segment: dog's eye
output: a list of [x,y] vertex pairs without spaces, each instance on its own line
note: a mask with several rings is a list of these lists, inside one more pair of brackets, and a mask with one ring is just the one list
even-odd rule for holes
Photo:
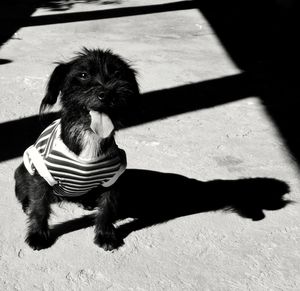
[[82,72],[78,74],[78,77],[83,80],[86,80],[88,77],[88,73],[84,72]]
[[118,77],[122,74],[121,73],[119,70],[115,70],[114,72],[114,76],[117,77]]

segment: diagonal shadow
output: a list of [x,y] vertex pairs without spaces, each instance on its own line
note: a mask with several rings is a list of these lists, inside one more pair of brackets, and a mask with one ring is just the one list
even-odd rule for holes
[[[174,3],[115,9],[111,10],[96,11],[86,14],[78,14],[31,17],[32,13],[42,4],[36,0],[13,0],[1,2],[0,7],[0,46],[6,41],[21,27],[28,25],[39,25],[61,22],[128,16],[196,8],[205,16],[226,51],[238,67],[256,77],[252,80],[253,86],[262,85],[263,89],[259,95],[265,105],[266,113],[271,117],[289,149],[300,165],[300,140],[296,132],[300,120],[298,112],[299,104],[299,91],[298,72],[300,64],[298,34],[299,36],[299,7],[296,0],[282,1],[267,0],[263,1],[257,0],[230,0],[226,1],[210,0],[179,1]],[[184,107],[182,111],[201,109],[202,100],[191,92],[194,97],[183,100],[176,99],[179,103],[176,108],[168,103],[173,101],[168,98],[163,98],[168,94],[173,95],[172,90],[147,94],[147,98],[161,96],[164,103],[162,107],[150,102],[146,101],[153,111],[145,120],[152,120],[156,118],[163,118],[163,112],[169,112],[164,115],[181,113],[180,106]],[[10,141],[5,142],[5,153],[1,154],[0,161],[20,155],[18,148],[24,149],[23,141],[19,146],[12,145],[12,132],[17,129],[27,129],[34,128],[27,126],[31,121],[33,126],[37,117],[33,117],[29,123],[25,120],[25,124],[21,126],[19,122],[7,123],[0,126],[8,136]],[[215,102],[213,93],[212,101],[206,98],[207,105],[216,103],[227,102],[235,98],[243,98],[249,96],[245,90],[231,88],[228,92],[228,100],[221,95],[219,102]],[[192,87],[174,88],[184,96],[190,93]],[[57,5],[62,5],[64,1],[57,0]],[[32,140],[26,134],[25,140]],[[4,64],[10,62],[5,60],[0,63]],[[49,1],[43,0],[43,6]],[[237,97],[235,93],[242,93]],[[64,21],[61,17],[66,17]],[[156,110],[160,111],[159,115]],[[233,92],[233,96],[229,95]]]
[[7,59],[0,59],[0,65],[2,65],[7,64],[13,62],[11,60]]
[[299,68],[300,64],[300,46],[298,40],[300,25],[299,11],[300,7],[297,0],[281,1],[268,0],[264,1],[256,0],[247,0],[243,1],[235,0],[224,1],[212,0],[195,1],[199,9],[211,26],[227,53],[239,68],[255,76],[253,82],[260,84],[261,89],[258,95],[265,107],[266,114],[270,117],[284,141],[288,149],[300,167],[300,138],[297,133],[300,122],[299,110],[300,106]]
[[[76,4],[85,2],[86,3],[97,3],[98,5],[101,4],[106,4],[106,2],[101,0],[40,0],[39,5],[41,8],[45,8],[52,11],[65,11],[70,9]],[[107,4],[119,4],[120,2],[120,0],[109,0]]]
[[[181,1],[152,5],[117,8],[103,10],[83,12],[53,14],[49,15],[35,16],[33,18],[32,14],[40,7],[53,7],[54,3],[57,10],[66,4],[66,1],[59,0],[55,1],[46,0],[42,1],[36,0],[11,0],[1,2],[0,7],[0,24],[1,28],[0,33],[0,46],[4,44],[8,40],[22,27],[53,24],[104,19],[120,17],[124,17],[141,15],[181,10],[192,9],[196,7],[194,1]],[[81,2],[92,3],[92,1],[84,0]]]
[[[135,122],[127,126],[131,126],[167,117],[173,115],[214,106],[241,99],[250,96],[255,92],[255,88],[251,84],[251,78],[246,74],[238,74],[231,76],[197,83],[164,90],[155,91],[143,94],[141,98],[142,102],[143,112]],[[0,124],[0,131],[6,138],[1,140],[0,162],[17,157],[22,155],[24,151],[29,145],[33,144],[43,128],[47,126],[52,121],[60,115],[57,113],[50,113],[45,115],[41,123],[38,115],[17,120],[7,122]]]
[[[298,13],[294,0],[286,1],[233,0],[225,1],[212,0],[194,1],[184,1],[167,6],[160,6],[119,9],[67,15],[59,15],[30,17],[39,5],[37,0],[14,0],[1,3],[0,22],[2,29],[0,33],[0,45],[10,38],[21,26],[38,25],[137,15],[194,8],[196,4],[212,27],[227,52],[240,69],[251,73],[255,78],[249,78],[249,74],[242,74],[225,78],[143,94],[145,113],[141,119],[134,124],[138,124],[193,110],[219,105],[253,95],[259,85],[261,89],[258,94],[266,106],[266,112],[272,117],[294,156],[300,162],[300,138],[295,130],[299,123],[299,87],[296,73],[299,67],[299,47],[295,40],[299,32]],[[288,190],[286,183],[274,179],[258,178],[229,181],[218,180],[203,182],[177,175],[138,170],[128,170],[121,179],[126,198],[121,203],[122,217],[133,217],[138,219],[118,228],[123,237],[133,231],[178,217],[209,211],[231,210],[244,217],[258,220],[264,217],[263,210],[274,210],[282,208],[290,202],[283,199]],[[0,161],[20,156],[25,148],[34,141],[40,130],[38,126],[38,116],[0,124],[0,130],[6,138],[0,142],[5,147],[1,152]],[[53,227],[52,234],[56,238],[65,233],[92,225],[94,217],[91,215],[71,221]],[[48,114],[49,120],[55,118],[55,114]],[[21,137],[16,138],[16,132],[21,132]]]
[[23,26],[32,26],[45,25],[83,21],[99,20],[101,19],[116,18],[132,16],[144,15],[156,13],[168,12],[180,10],[185,10],[192,9],[196,8],[194,1],[179,1],[177,2],[160,4],[141,6],[137,6],[117,8],[102,10],[82,12],[64,13],[54,14],[48,15],[36,16],[29,18],[24,22]]
[[170,116],[221,105],[227,103],[232,102],[255,95],[259,92],[259,86],[252,82],[251,74],[243,73],[238,74],[201,82],[163,90],[153,91],[142,95],[142,110],[143,116],[136,122],[139,124],[163,118]]
[[3,137],[6,137],[1,139],[0,146],[1,151],[0,156],[0,162],[11,159],[21,156],[28,146],[34,143],[37,138],[40,134],[43,129],[52,121],[58,117],[58,113],[50,113],[45,116],[45,120],[41,121],[39,116],[33,116],[12,121],[7,122],[0,124],[0,131]]
[[[268,178],[255,178],[235,180],[215,180],[204,182],[189,178],[176,174],[164,173],[146,170],[128,169],[120,179],[120,190],[122,188],[119,212],[120,213],[119,220],[130,217],[136,220],[122,225],[118,227],[119,234],[124,238],[132,232],[153,225],[165,222],[176,218],[199,213],[215,211],[230,211],[236,213],[242,217],[254,220],[260,220],[265,217],[264,210],[278,210],[284,207],[291,202],[285,199],[285,195],[290,192],[287,184],[279,180]],[[94,214],[88,215],[52,226],[51,233],[54,242],[58,237],[71,232],[94,225]]]
[[14,35],[14,33],[18,31],[30,17],[36,9],[38,4],[38,0],[11,0],[7,1],[1,1],[0,6],[0,47],[8,40]]

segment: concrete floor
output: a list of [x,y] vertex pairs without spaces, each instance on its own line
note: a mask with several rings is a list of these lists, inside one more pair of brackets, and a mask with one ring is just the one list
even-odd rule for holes
[[[32,129],[26,126],[26,118],[37,114],[48,77],[53,70],[55,61],[67,60],[83,46],[90,48],[109,48],[131,61],[137,71],[143,102],[152,106],[153,114],[147,121],[119,132],[117,138],[119,146],[127,151],[128,167],[127,176],[129,180],[136,178],[141,180],[129,198],[134,200],[131,218],[140,218],[147,212],[155,222],[136,227],[130,218],[118,223],[127,233],[124,246],[113,252],[106,252],[93,245],[93,227],[84,228],[62,235],[52,247],[38,252],[30,249],[24,242],[26,218],[14,196],[13,171],[21,161],[21,152],[0,161],[0,233],[0,290],[240,290],[300,290],[299,171],[273,121],[266,112],[260,98],[254,95],[212,101],[214,89],[219,92],[225,83],[240,87],[241,73],[228,56],[208,23],[197,9],[189,9],[122,17],[91,19],[90,14],[82,14],[81,21],[48,24],[42,16],[68,13],[102,11],[110,9],[167,3],[172,1],[127,0],[101,6],[98,2],[79,3],[64,12],[38,8],[34,15],[38,20],[35,25],[22,28],[0,49],[0,58],[13,61],[0,66],[0,123],[3,130],[15,124],[30,135]],[[54,207],[53,224],[77,218],[88,213],[73,205],[62,204]],[[246,212],[252,206],[264,209],[256,215]],[[9,139],[1,149],[10,153]],[[284,206],[283,197],[295,202]],[[3,136],[1,143],[8,137]]]

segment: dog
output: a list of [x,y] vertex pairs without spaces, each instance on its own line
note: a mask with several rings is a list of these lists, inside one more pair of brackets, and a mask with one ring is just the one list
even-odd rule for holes
[[25,241],[33,250],[40,250],[51,246],[55,239],[51,235],[48,222],[51,212],[51,203],[63,201],[75,202],[90,210],[98,208],[95,218],[95,232],[94,243],[105,250],[114,250],[124,243],[118,235],[113,225],[118,216],[119,178],[126,169],[126,153],[116,145],[114,133],[134,120],[140,95],[135,71],[129,63],[109,50],[91,49],[83,48],[74,58],[67,62],[58,62],[47,83],[46,93],[40,105],[40,114],[43,115],[46,109],[52,107],[59,98],[61,106],[60,118],[56,120],[43,131],[37,141],[24,152],[23,161],[15,172],[15,192],[24,212],[28,215],[28,227]]

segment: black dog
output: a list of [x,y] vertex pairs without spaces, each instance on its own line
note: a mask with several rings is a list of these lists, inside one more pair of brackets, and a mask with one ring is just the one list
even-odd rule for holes
[[24,212],[28,214],[28,229],[26,240],[30,247],[37,250],[51,246],[55,240],[50,235],[48,220],[51,211],[50,204],[64,200],[82,204],[87,209],[99,208],[95,220],[95,243],[106,250],[112,250],[122,244],[122,239],[118,237],[113,223],[118,216],[118,177],[125,171],[126,161],[125,152],[117,147],[114,138],[114,132],[131,121],[135,115],[139,98],[139,90],[134,71],[126,61],[109,51],[83,49],[74,59],[65,63],[58,63],[49,80],[46,93],[40,107],[41,115],[47,107],[54,105],[59,97],[61,102],[61,117],[46,128],[34,145],[25,150],[23,163],[18,167],[15,173],[16,187],[16,196],[22,205]]

